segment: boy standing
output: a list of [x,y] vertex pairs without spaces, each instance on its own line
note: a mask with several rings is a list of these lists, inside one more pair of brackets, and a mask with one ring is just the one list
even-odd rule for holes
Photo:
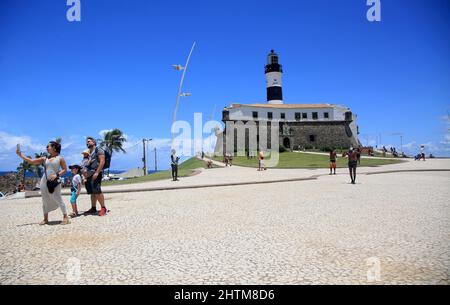
[[73,212],[69,216],[72,218],[76,217],[79,215],[77,207],[77,199],[81,192],[82,180],[80,173],[82,168],[78,165],[73,165],[68,167],[70,169],[73,176],[72,178],[71,197],[70,201],[72,208]]

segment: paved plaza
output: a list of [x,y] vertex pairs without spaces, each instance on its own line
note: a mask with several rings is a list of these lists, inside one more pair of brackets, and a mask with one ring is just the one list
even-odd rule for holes
[[[107,194],[107,206],[111,211],[106,217],[82,216],[72,220],[70,225],[60,226],[61,215],[59,210],[50,214],[51,225],[39,226],[42,208],[40,198],[0,201],[0,284],[450,284],[450,171],[384,172],[435,169],[450,169],[450,160],[435,160],[422,162],[409,161],[405,163],[372,168],[360,168],[358,172],[379,174],[359,174],[356,185],[350,185],[346,169],[338,169],[338,176],[327,176],[328,170],[270,170],[258,173],[255,169],[238,167],[210,169],[176,183],[181,186],[215,183],[256,181],[317,176],[315,180],[174,190]],[[172,181],[156,181],[134,186],[112,186],[107,189],[173,186]],[[82,212],[90,207],[88,196],[81,195],[79,207]],[[375,269],[377,277],[368,276]]]

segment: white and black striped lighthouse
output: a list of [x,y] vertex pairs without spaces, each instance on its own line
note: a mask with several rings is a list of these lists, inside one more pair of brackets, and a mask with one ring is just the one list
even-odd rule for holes
[[267,100],[269,104],[283,104],[282,87],[282,67],[279,63],[279,58],[277,54],[272,49],[268,56],[267,64],[265,67],[266,82],[267,94]]

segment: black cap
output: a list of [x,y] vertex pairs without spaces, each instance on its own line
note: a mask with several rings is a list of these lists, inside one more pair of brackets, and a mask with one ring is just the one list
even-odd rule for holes
[[81,170],[81,166],[77,165],[73,165],[69,166],[69,169],[72,169],[70,170],[75,169]]

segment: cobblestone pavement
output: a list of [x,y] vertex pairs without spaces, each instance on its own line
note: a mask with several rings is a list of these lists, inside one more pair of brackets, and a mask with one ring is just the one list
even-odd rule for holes
[[[105,217],[85,216],[73,219],[71,225],[63,226],[58,224],[61,218],[60,210],[50,214],[51,225],[43,226],[36,225],[41,219],[41,204],[39,198],[0,202],[0,284],[449,284],[450,262],[450,172],[422,172],[360,175],[356,185],[349,184],[347,175],[325,176],[317,180],[256,185],[117,194],[107,195],[108,208],[112,211]],[[80,211],[89,209],[89,198],[83,195],[80,200]],[[367,275],[373,271],[379,271],[379,281],[370,282]]]

